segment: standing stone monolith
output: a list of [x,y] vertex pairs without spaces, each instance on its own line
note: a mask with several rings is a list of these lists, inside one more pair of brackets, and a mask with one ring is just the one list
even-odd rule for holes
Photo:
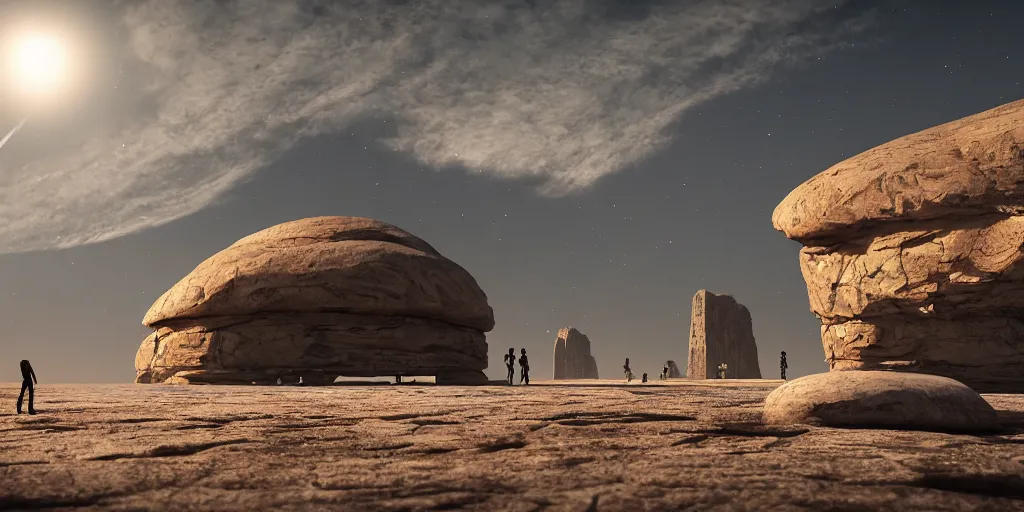
[[982,393],[1019,393],[1024,391],[1024,265],[1024,99],[1018,101],[897,139],[844,160],[797,187],[775,208],[772,224],[789,238],[801,242],[800,267],[807,286],[811,311],[821,320],[821,340],[831,370],[897,370],[938,375],[955,379]]
[[554,349],[554,364],[553,379],[557,380],[566,379],[599,379],[596,361],[591,352],[591,344],[589,338],[575,328],[568,327],[559,330]]
[[693,298],[690,330],[687,378],[694,379],[712,379],[717,377],[719,364],[725,363],[728,369],[726,378],[735,379],[761,379],[756,344],[753,334],[751,316],[746,307],[740,304],[732,296],[716,294],[700,289]]

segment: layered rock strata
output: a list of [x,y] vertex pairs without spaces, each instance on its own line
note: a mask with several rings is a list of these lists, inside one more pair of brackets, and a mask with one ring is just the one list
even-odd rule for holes
[[470,274],[420,239],[396,227],[376,220],[356,217],[318,217],[281,224],[248,236],[208,259],[156,300],[142,322],[155,331],[143,341],[136,358],[137,382],[248,384],[294,383],[329,384],[339,376],[366,377],[404,375],[436,376],[437,383],[486,383],[487,347],[484,334],[495,326],[487,298]]
[[811,311],[822,320],[822,343],[831,369],[890,369],[934,374],[954,378],[981,392],[1024,392],[1024,266],[1020,265],[1024,243],[1024,101],[1019,101],[894,140],[839,163],[794,189],[775,210],[772,224],[788,237],[803,243],[799,263],[807,285]]
[[599,379],[596,361],[591,352],[591,343],[588,337],[573,327],[567,327],[559,330],[555,343],[554,352],[554,364],[553,379],[557,380],[564,379]]
[[716,294],[700,289],[693,298],[692,305],[687,378],[694,379],[717,378],[718,366],[723,363],[727,364],[726,378],[761,379],[755,340],[753,335],[751,315],[746,307],[740,304],[732,296]]

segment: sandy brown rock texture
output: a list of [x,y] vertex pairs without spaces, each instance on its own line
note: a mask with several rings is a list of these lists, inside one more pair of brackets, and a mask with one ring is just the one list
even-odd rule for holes
[[800,252],[801,271],[807,284],[811,309],[822,321],[822,340],[827,359],[834,369],[896,369],[948,376],[984,392],[1024,392],[1024,268],[1021,264],[1024,244],[1024,99],[889,142],[837,164],[794,189],[776,209],[772,220],[777,229],[806,246]]
[[867,427],[924,430],[944,432],[983,433],[998,431],[1000,427],[997,412],[977,392],[957,381],[940,376],[890,371],[839,371],[805,376],[784,384],[770,393],[764,402],[764,423],[771,425],[808,424],[850,428]]
[[438,383],[486,384],[487,346],[484,333],[494,327],[494,317],[486,296],[469,273],[418,238],[394,226],[371,219],[352,217],[317,217],[277,225],[244,238],[206,260],[158,299],[146,315],[143,323],[155,330],[142,344],[136,357],[137,383],[171,382],[176,383],[269,384],[278,381],[328,385],[338,376],[367,377],[405,375],[436,376]]
[[591,343],[588,337],[575,328],[568,327],[559,330],[554,344],[554,360],[553,379],[557,380],[566,379],[598,379],[599,377],[596,361],[591,352]]
[[689,352],[687,378],[694,379],[708,379],[717,378],[719,365],[723,363],[727,364],[726,378],[749,379],[761,379],[755,340],[753,334],[751,316],[747,308],[728,295],[712,293],[706,290],[699,290],[692,299],[691,322],[689,336]]
[[227,511],[278,510],[336,510],[621,511],[625,510],[760,511],[772,510],[991,511],[1024,510],[1024,397],[988,395],[1007,431],[997,435],[963,435],[887,430],[845,430],[806,426],[768,427],[760,422],[764,398],[780,381],[656,381],[647,385],[587,381],[590,385],[532,385],[528,387],[343,386],[317,387],[118,385],[44,385],[37,390],[39,416],[13,416],[17,385],[0,383],[0,509],[180,510]]

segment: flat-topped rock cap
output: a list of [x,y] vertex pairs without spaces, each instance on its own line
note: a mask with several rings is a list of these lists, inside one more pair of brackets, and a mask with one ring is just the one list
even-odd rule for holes
[[402,316],[433,319],[486,332],[494,327],[493,312],[475,279],[464,269],[440,254],[426,242],[394,226],[374,219],[355,217],[319,217],[298,220],[274,226],[243,238],[205,261],[160,297],[146,314],[143,324],[151,327],[174,320],[221,316],[298,312],[328,312]]
[[797,187],[776,207],[772,218],[774,227],[789,238],[805,242],[838,237],[885,222],[930,219],[1024,210],[1024,99],[897,139],[854,156],[833,166]]
[[808,424],[832,427],[904,429],[949,432],[979,432],[996,430],[1000,426],[996,412],[979,394],[958,381],[941,376],[889,371],[834,371],[826,373],[810,375],[789,382],[774,390],[766,399],[763,416],[766,424],[782,425],[793,424]]

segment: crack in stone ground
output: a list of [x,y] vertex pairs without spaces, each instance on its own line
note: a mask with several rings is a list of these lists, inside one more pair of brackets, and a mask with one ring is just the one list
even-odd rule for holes
[[251,443],[253,441],[246,439],[237,439],[198,444],[174,445],[163,445],[141,453],[120,453],[104,455],[89,458],[84,460],[97,461],[105,461],[136,458],[153,458],[186,456],[193,455],[214,448],[227,445]]
[[800,436],[810,431],[810,429],[802,428],[780,429],[769,428],[758,425],[739,425],[727,426],[729,425],[711,429],[703,429],[687,431],[682,432],[693,434],[704,434],[714,436],[760,437],[766,437],[787,438]]
[[99,422],[99,423],[112,424],[133,424],[155,422],[164,421],[168,421],[168,419],[162,418],[126,418],[122,419],[117,419],[106,421]]
[[188,417],[183,420],[202,423],[211,423],[228,424],[236,422],[274,419],[276,417],[267,413],[263,415],[247,416],[208,417],[210,418],[198,417]]
[[996,498],[1005,498],[1024,501],[1024,477],[1019,475],[997,474],[988,475],[978,474],[924,473],[918,477],[908,480],[855,481],[827,474],[803,476],[807,479],[839,483],[850,486],[869,487],[880,487],[885,486],[917,488]]
[[903,485],[967,494],[1024,500],[1024,477],[1017,475],[995,474],[996,475],[926,473],[919,478]]
[[32,465],[36,465],[49,464],[49,461],[19,461],[17,462],[0,462],[0,468],[5,467],[19,466]]
[[410,450],[409,454],[410,453],[420,454],[425,455],[433,455],[449,453],[454,452],[459,450],[461,448],[449,447],[432,447],[430,448],[425,448],[417,450]]
[[597,459],[594,457],[587,456],[585,457],[571,457],[564,459],[560,461],[561,465],[568,468],[572,468],[580,465],[595,461]]
[[104,496],[90,496],[81,498],[8,498],[0,497],[0,510],[39,510],[61,508],[80,508],[98,506]]
[[670,446],[679,446],[689,444],[696,444],[708,439],[710,437],[707,435],[701,434],[692,436],[673,442]]
[[359,421],[348,421],[342,420],[340,421],[310,423],[289,423],[274,425],[271,427],[271,431],[276,432],[284,432],[296,430],[337,427],[344,427],[356,425]]
[[30,424],[28,425],[24,425],[18,428],[0,430],[0,432],[34,431],[44,431],[67,432],[85,430],[89,428],[84,426],[64,425],[42,424]]
[[456,425],[461,425],[463,422],[455,421],[441,420],[421,419],[417,419],[410,422],[412,424],[416,426],[411,430],[411,434],[415,434],[419,429],[425,426],[433,426]]
[[376,419],[388,421],[397,421],[421,418],[425,418],[432,417],[449,415],[457,411],[441,411],[437,412],[413,413],[407,413],[381,416]]
[[527,445],[526,441],[520,438],[515,438],[513,439],[506,439],[498,440],[492,443],[487,443],[479,445],[480,452],[485,453],[491,453],[511,449],[518,449],[523,448]]
[[411,423],[418,426],[450,425],[457,425],[462,423],[458,421],[442,420],[422,419],[418,419],[410,422]]
[[410,447],[414,446],[414,443],[398,443],[398,444],[378,446],[374,447],[365,447],[361,449],[364,451],[382,451],[399,450]]
[[214,423],[212,424],[199,424],[185,425],[174,427],[174,430],[185,430],[208,429],[215,429],[224,428],[225,424]]
[[552,422],[565,426],[586,426],[608,424],[627,424],[653,422],[688,421],[693,421],[697,419],[691,416],[653,413],[628,413],[624,414],[603,412],[570,412],[549,416],[538,420]]

